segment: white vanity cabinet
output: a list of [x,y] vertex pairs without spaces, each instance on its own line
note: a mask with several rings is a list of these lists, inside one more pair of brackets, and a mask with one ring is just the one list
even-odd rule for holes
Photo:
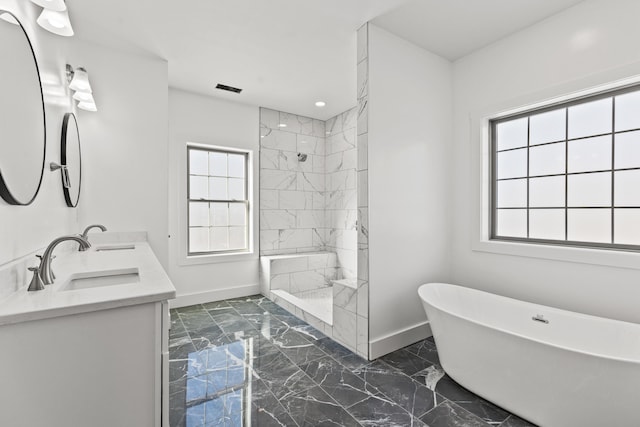
[[126,246],[94,247],[88,251],[60,253],[55,261],[56,281],[41,291],[27,292],[26,285],[0,302],[0,427],[168,427],[168,332],[169,326],[168,301],[176,296],[176,290],[146,241],[137,241]]
[[163,412],[168,416],[167,399],[162,396],[163,383],[168,377],[168,304],[161,301],[75,314],[0,326],[0,425],[15,427],[127,427],[162,426]]

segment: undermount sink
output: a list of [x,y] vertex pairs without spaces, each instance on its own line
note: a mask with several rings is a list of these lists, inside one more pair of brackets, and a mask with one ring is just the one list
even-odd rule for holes
[[131,250],[135,249],[135,244],[131,243],[129,244],[107,245],[100,246],[96,247],[95,251],[112,251],[127,250]]
[[130,268],[126,269],[122,269],[96,272],[80,273],[72,276],[70,282],[61,290],[65,291],[85,289],[137,283],[140,281],[139,272],[138,268]]

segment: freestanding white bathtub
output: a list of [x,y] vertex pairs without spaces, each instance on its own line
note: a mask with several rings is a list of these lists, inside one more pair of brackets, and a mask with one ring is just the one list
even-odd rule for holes
[[577,313],[525,302],[455,285],[439,283],[421,285],[418,292],[430,322],[442,366],[447,373],[464,387],[494,403],[532,422],[545,427],[566,427],[570,426],[591,427],[640,427],[640,325]]

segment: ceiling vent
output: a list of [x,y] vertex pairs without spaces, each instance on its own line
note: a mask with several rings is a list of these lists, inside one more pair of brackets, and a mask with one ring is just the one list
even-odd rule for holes
[[217,84],[216,86],[216,90],[217,89],[223,90],[235,93],[241,93],[242,91],[242,89],[222,84]]

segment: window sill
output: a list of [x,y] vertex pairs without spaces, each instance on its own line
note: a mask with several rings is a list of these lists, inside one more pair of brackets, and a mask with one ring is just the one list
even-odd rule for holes
[[186,256],[182,256],[178,263],[180,266],[184,266],[206,264],[228,263],[258,260],[258,255],[254,252],[247,252],[243,253],[213,254]]
[[620,250],[585,248],[564,246],[491,240],[484,239],[475,241],[472,246],[473,251],[532,258],[536,258],[552,260],[613,267],[635,269],[640,270],[640,253]]

